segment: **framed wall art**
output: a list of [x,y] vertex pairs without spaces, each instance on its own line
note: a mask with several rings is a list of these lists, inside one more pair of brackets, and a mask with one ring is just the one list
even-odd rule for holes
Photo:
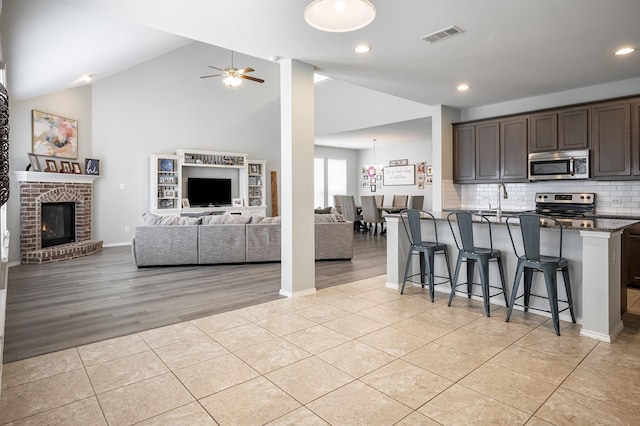
[[82,172],[81,168],[80,163],[76,162],[73,162],[72,165],[73,173],[76,174],[82,174]]
[[404,165],[402,166],[385,167],[383,171],[383,182],[384,186],[405,185],[415,185],[415,165]]
[[71,163],[67,161],[61,161],[60,166],[61,164],[61,172],[64,173],[72,173]]
[[35,110],[32,110],[32,154],[53,157],[74,159],[78,159],[78,122],[75,120]]
[[40,172],[42,171],[41,166],[39,160],[37,156],[29,153],[28,155],[30,160],[31,170],[35,172]]
[[85,173],[88,175],[99,175],[100,173],[100,165],[99,160],[95,159],[91,159],[87,158],[86,160],[85,158]]
[[57,173],[58,171],[57,166],[55,161],[50,159],[47,159],[46,162],[46,167],[45,172],[52,172]]

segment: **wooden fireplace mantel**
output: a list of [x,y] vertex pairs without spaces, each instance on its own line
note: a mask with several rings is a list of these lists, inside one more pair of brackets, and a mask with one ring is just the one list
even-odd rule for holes
[[72,174],[62,173],[32,172],[24,171],[12,171],[18,182],[44,182],[67,183],[92,183],[95,179],[101,177],[98,175]]

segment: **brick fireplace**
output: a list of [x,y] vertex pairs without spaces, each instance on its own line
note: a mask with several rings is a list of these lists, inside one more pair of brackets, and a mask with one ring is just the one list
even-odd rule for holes
[[[21,264],[35,264],[70,259],[84,256],[98,252],[102,249],[102,241],[92,240],[92,197],[93,181],[97,176],[46,173],[30,172],[14,172],[20,183],[20,193],[21,205],[20,209],[21,225]],[[42,243],[42,231],[41,212],[43,203],[75,203],[75,241],[43,248]]]

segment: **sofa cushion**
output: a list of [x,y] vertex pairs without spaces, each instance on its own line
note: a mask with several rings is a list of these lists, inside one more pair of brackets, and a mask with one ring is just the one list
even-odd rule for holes
[[134,245],[135,255],[135,259],[137,266],[171,265],[198,264],[198,226],[171,226],[157,225],[155,226],[140,226],[136,227]]
[[145,225],[155,226],[160,225],[166,226],[167,225],[197,225],[201,222],[199,217],[182,217],[178,215],[157,215],[146,211],[143,215],[143,220]]
[[281,223],[281,218],[280,216],[274,217],[269,217],[253,216],[251,221],[250,223],[254,224],[261,223],[259,224],[277,223]]
[[315,214],[330,214],[331,212],[332,207],[327,207],[325,208],[316,208],[314,211]]
[[335,213],[337,214],[315,214],[314,222],[317,223],[323,223],[340,222],[344,222],[344,217],[343,219],[342,215]]
[[233,215],[212,215],[210,216],[202,217],[200,222],[204,225],[223,224],[247,224],[252,220],[251,216]]
[[244,263],[246,260],[246,226],[243,224],[225,224],[225,226],[215,225],[202,225],[198,227],[198,264],[205,264],[234,263]]

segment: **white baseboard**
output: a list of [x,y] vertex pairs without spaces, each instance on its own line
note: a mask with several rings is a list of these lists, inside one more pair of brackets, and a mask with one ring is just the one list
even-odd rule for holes
[[292,298],[306,296],[316,294],[316,288],[311,288],[313,289],[309,289],[291,293],[291,292],[287,291],[283,289],[280,289],[279,294],[286,297]]
[[103,244],[103,248],[111,247],[130,246],[131,246],[131,242],[120,242],[116,243],[113,243]]

